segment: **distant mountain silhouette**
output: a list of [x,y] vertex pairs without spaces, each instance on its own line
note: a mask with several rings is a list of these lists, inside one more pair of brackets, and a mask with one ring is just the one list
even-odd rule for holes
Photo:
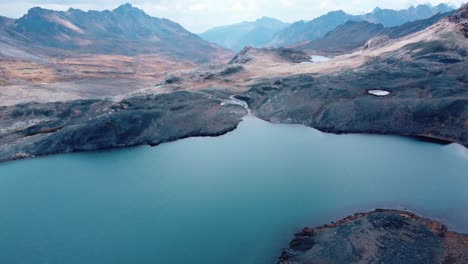
[[330,12],[313,20],[307,22],[301,21],[295,23],[283,30],[277,33],[273,38],[269,44],[271,46],[280,46],[300,42],[306,40],[311,40],[319,38],[323,36],[338,26],[344,23],[349,20],[358,20],[353,16],[348,14],[340,10],[341,11],[336,11]]
[[381,24],[376,24],[366,21],[348,21],[328,33],[323,37],[316,40],[304,42],[294,45],[294,48],[306,51],[316,51],[313,53],[328,53],[337,54],[352,50],[361,47],[371,38],[376,36],[382,32],[385,27]]
[[237,51],[241,50],[247,46],[258,47],[263,46],[268,43],[275,34],[290,25],[272,18],[264,17],[253,22],[244,22],[228,26],[216,27],[199,35],[204,39],[230,49]]
[[297,22],[277,33],[272,39],[269,44],[269,46],[279,46],[295,44],[295,43],[314,40],[322,37],[332,30],[348,21],[367,21],[376,24],[382,24],[386,27],[392,27],[401,25],[407,22],[414,21],[422,19],[426,19],[439,13],[445,13],[453,10],[452,7],[446,4],[441,4],[433,7],[429,5],[420,5],[403,10],[393,10],[376,8],[370,13],[362,15],[351,15],[341,11],[334,11],[307,22],[303,21]]
[[399,38],[422,30],[427,28],[444,18],[455,13],[455,11],[452,11],[441,14],[437,14],[429,18],[405,23],[403,25],[392,27],[385,27],[381,24],[376,24],[366,21],[348,21],[328,33],[323,37],[315,40],[303,42],[292,46],[292,47],[303,51],[307,51],[313,53],[323,53],[329,55],[336,55],[350,52],[354,50],[363,48],[367,41],[376,37],[385,37],[393,39]]
[[396,10],[375,8],[372,12],[361,16],[365,20],[374,23],[378,23],[382,24],[387,27],[393,27],[401,25],[407,22],[428,18],[433,16],[438,13],[446,13],[455,9],[446,4],[440,4],[436,6],[424,5],[412,6],[405,10]]

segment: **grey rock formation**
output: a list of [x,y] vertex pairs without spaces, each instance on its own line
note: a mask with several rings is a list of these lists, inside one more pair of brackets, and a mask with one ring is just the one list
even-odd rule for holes
[[347,263],[358,263],[362,264],[373,263],[406,263],[411,264],[428,263],[441,264],[445,263],[462,264],[468,262],[468,236],[449,232],[445,226],[437,222],[419,217],[411,213],[401,211],[385,210],[377,210],[372,212],[353,215],[330,225],[314,228],[306,228],[299,232],[291,242],[289,248],[284,251],[280,257],[279,264]]
[[118,102],[103,100],[82,100],[59,103],[38,104],[32,103],[7,107],[0,107],[0,161],[40,156],[60,153],[85,151],[142,145],[155,145],[187,137],[206,136],[218,136],[226,133],[236,128],[242,117],[247,114],[247,110],[241,106],[233,104],[222,104],[222,100],[205,93],[181,92],[175,92],[170,94],[153,95],[128,98]]
[[300,50],[287,48],[265,48],[257,49],[250,47],[246,47],[233,58],[228,64],[244,64],[248,63],[253,60],[260,55],[265,56],[270,56],[278,61],[290,62],[293,63],[310,62],[311,58],[310,56]]

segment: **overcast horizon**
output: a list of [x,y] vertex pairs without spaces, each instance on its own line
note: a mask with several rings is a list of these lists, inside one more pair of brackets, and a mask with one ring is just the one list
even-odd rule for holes
[[10,0],[0,0],[0,15],[12,18],[18,18],[25,14],[32,7],[39,6],[43,8],[63,11],[73,8],[84,10],[111,10],[125,3],[129,3],[143,10],[151,16],[166,18],[179,23],[187,29],[195,33],[200,33],[212,28],[247,21],[253,21],[264,16],[278,19],[290,23],[302,20],[310,20],[331,11],[342,10],[351,14],[362,14],[370,11],[376,7],[392,9],[405,9],[412,5],[416,5],[429,3],[435,5],[442,3],[452,4],[458,7],[466,1],[462,0],[443,1],[425,0],[381,0],[377,6],[373,0],[263,0],[226,0],[222,2],[214,0],[162,0],[154,1],[142,0],[126,1],[100,0],[50,0],[40,1],[30,0],[20,3]]

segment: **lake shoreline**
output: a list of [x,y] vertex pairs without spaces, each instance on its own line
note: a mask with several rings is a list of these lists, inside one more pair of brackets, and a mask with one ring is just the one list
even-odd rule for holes
[[[225,95],[225,98],[203,98],[204,95],[185,92],[176,92],[171,94],[131,98],[115,103],[104,100],[82,100],[60,103],[64,109],[58,111],[53,109],[58,103],[42,104],[32,103],[3,108],[4,114],[0,121],[6,125],[17,122],[12,115],[25,108],[29,111],[57,111],[56,118],[63,116],[65,110],[69,115],[68,120],[52,121],[56,117],[37,124],[33,123],[10,134],[0,135],[0,163],[17,160],[75,152],[83,152],[133,147],[142,145],[157,146],[163,143],[171,142],[191,137],[214,137],[221,136],[236,129],[243,118],[250,116],[275,124],[296,124],[288,120],[273,120],[263,117],[249,107],[249,98],[242,95]],[[153,104],[150,100],[159,100],[159,98],[175,98],[173,100],[184,100],[202,95],[198,100],[208,100],[197,106],[192,102],[189,103],[193,109],[189,111],[185,110],[168,118],[165,127],[150,128],[151,124],[145,125],[138,131],[134,130],[124,138],[104,140],[105,135],[112,138],[116,134],[122,133],[115,129],[113,118],[120,119],[119,115],[124,114],[124,118],[130,120],[142,115],[148,115],[149,120],[161,119],[161,110],[149,108],[138,110],[128,109],[128,102],[133,100],[141,104]],[[312,124],[308,125],[297,123],[327,133],[340,135],[345,134],[391,135],[411,138],[420,141],[445,145],[455,143],[468,148],[467,143],[434,135],[416,134],[396,131],[390,132],[361,129],[352,129],[346,130],[334,128],[325,128]],[[83,104],[90,104],[85,111],[96,111],[100,109],[115,108],[111,112],[98,115],[75,110]],[[50,141],[62,140],[64,130],[68,134],[73,133],[75,138],[70,143],[56,144],[51,144]],[[152,128],[158,135],[164,132],[164,136],[148,136],[144,139],[138,139],[144,131]],[[82,140],[78,131],[96,134],[95,138],[89,139],[88,135]],[[34,115],[22,119],[22,123],[33,122],[40,117]],[[186,127],[185,123],[177,121],[179,117],[193,124],[194,128]],[[165,109],[178,109],[177,103],[173,104],[169,102]],[[206,118],[214,120],[206,126]],[[111,129],[103,135],[100,130],[109,130],[109,124]],[[161,129],[172,131],[173,134],[168,134]],[[79,111],[76,116],[73,111]],[[89,116],[89,120],[82,120]],[[202,116],[204,110],[207,114]],[[149,122],[143,120],[137,122]],[[70,127],[72,131],[66,130]],[[88,141],[99,141],[94,143]],[[8,138],[13,136],[13,140]]]

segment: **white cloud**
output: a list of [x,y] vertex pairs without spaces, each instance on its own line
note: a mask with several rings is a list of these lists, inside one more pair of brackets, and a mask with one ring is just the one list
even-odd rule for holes
[[[378,6],[382,8],[403,9],[411,5],[425,3],[438,4],[442,0],[381,0],[377,1],[373,0],[221,0],[121,0],[117,1],[113,0],[27,0],[23,1],[11,0],[0,0],[0,15],[11,17],[20,17],[30,8],[36,6],[64,11],[70,7],[86,10],[92,9],[97,10],[112,9],[121,4],[128,2],[144,10],[152,16],[163,17],[176,21],[188,29],[197,33],[216,26],[230,24],[248,20],[254,20],[263,16],[268,16],[277,18],[287,22],[293,22],[299,20],[309,20],[330,11],[341,9],[347,12],[355,14],[363,13]],[[467,0],[452,0],[446,1],[458,6]]]

